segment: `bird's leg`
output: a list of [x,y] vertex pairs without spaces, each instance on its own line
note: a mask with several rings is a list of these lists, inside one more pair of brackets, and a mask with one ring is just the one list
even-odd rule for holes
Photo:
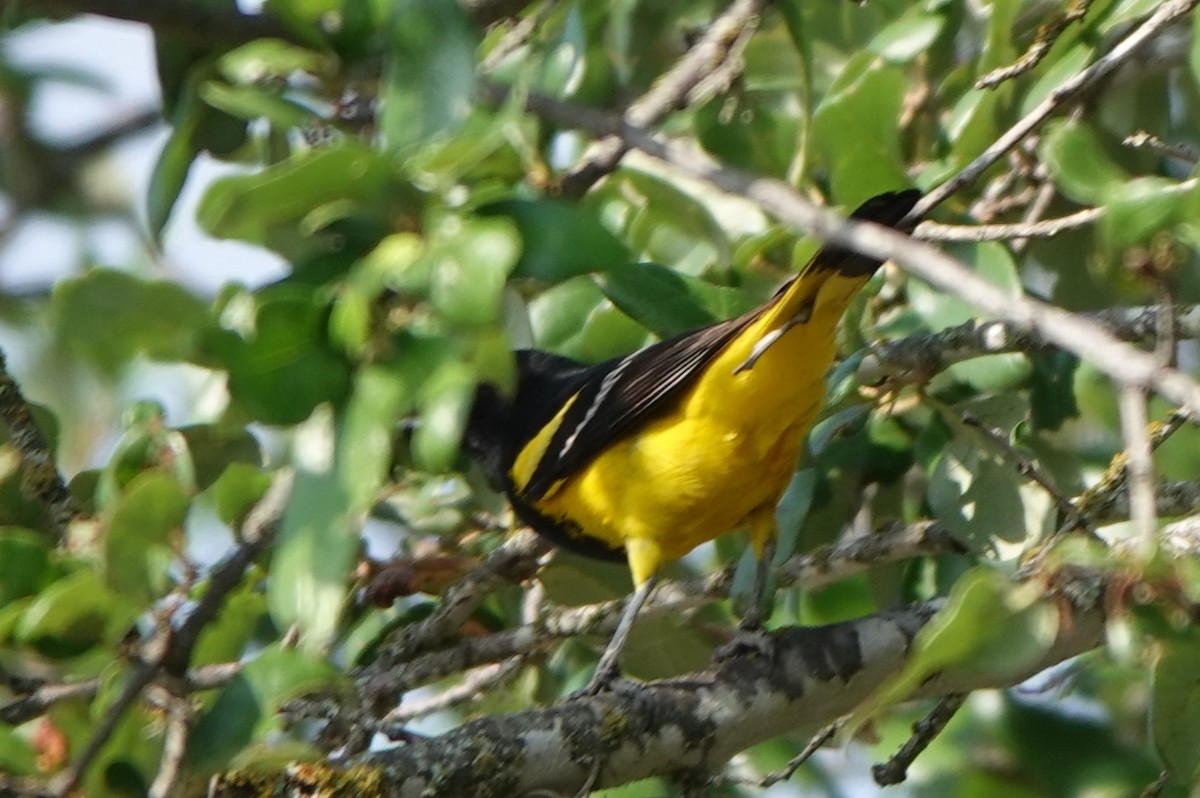
[[749,602],[739,621],[734,638],[716,651],[716,660],[721,661],[749,651],[765,656],[769,656],[771,649],[771,639],[764,629],[766,610],[766,593],[776,548],[774,537],[765,540],[759,548],[755,578]]
[[606,647],[588,685],[579,692],[584,695],[594,695],[606,691],[620,675],[619,658],[637,616],[657,582],[657,575],[652,575],[639,585],[634,593],[629,599],[624,609],[617,628]]
[[755,578],[749,604],[741,618],[738,627],[738,633],[756,633],[762,631],[766,613],[766,594],[776,548],[775,539],[770,539],[764,543],[758,554]]

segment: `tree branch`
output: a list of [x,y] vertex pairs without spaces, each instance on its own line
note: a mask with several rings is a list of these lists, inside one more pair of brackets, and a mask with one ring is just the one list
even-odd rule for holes
[[1038,106],[1002,135],[953,178],[927,194],[914,210],[914,216],[922,216],[962,188],[972,183],[1007,152],[1034,130],[1061,106],[1077,97],[1087,88],[1116,69],[1172,22],[1189,14],[1200,0],[1169,0],[1160,4],[1146,20],[1112,49],[1090,65],[1055,88]]
[[20,457],[23,477],[22,490],[44,506],[54,527],[53,544],[58,545],[65,539],[68,527],[76,512],[65,482],[56,465],[54,455],[34,419],[29,404],[23,395],[18,384],[9,373],[4,352],[0,349],[0,421],[7,427],[9,437]]
[[[285,772],[266,775],[242,771],[225,774],[213,783],[212,796],[245,796],[296,789],[305,784],[324,783],[329,789],[350,791],[371,783],[384,796],[498,796],[546,791],[556,794],[574,794],[594,773],[595,787],[613,786],[656,775],[712,772],[744,748],[787,732],[811,733],[849,712],[906,663],[915,634],[932,617],[939,605],[924,604],[819,628],[790,628],[769,634],[770,655],[751,653],[735,656],[703,672],[639,686],[626,685],[600,696],[573,698],[551,707],[481,718],[438,737],[411,741],[404,746],[371,756],[354,769],[340,771],[324,765],[292,766]],[[1040,660],[1007,674],[987,677],[948,670],[923,684],[913,698],[1014,684],[1043,669],[1098,645],[1103,636],[1103,614],[1098,604],[1070,604],[1058,638]],[[1070,594],[1098,596],[1094,588]]]
[[[708,28],[696,44],[651,86],[649,91],[630,105],[623,115],[624,122],[633,127],[648,128],[684,104],[699,104],[725,89],[734,76],[730,65],[737,62],[741,52],[757,27],[756,22],[765,0],[735,0]],[[561,179],[560,188],[561,194],[571,197],[581,196],[601,178],[615,168],[630,147],[618,136],[610,135],[592,143],[574,168]]]
[[[1013,322],[974,320],[936,332],[913,335],[899,339],[874,343],[871,352],[860,363],[857,376],[863,384],[876,384],[885,378],[924,381],[951,364],[986,355],[1017,352],[1034,353],[1054,348],[1054,343],[1035,331],[1022,329]],[[1156,305],[1111,309],[1078,315],[1106,329],[1112,336],[1131,343],[1153,343],[1158,333],[1159,309]],[[1177,337],[1183,339],[1200,338],[1200,304],[1179,307],[1176,319]]]
[[215,618],[229,593],[240,583],[247,568],[273,537],[291,488],[291,474],[279,473],[265,496],[248,516],[243,526],[242,541],[232,554],[214,568],[205,594],[178,627],[167,626],[156,630],[156,636],[145,646],[147,653],[125,685],[97,723],[81,753],[54,781],[53,788],[60,797],[70,795],[111,736],[124,713],[140,699],[144,690],[163,672],[169,675],[183,676],[200,633]]

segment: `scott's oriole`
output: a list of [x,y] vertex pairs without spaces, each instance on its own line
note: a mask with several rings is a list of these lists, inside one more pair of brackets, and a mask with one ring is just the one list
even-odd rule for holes
[[[637,590],[598,667],[590,689],[598,689],[617,673],[617,656],[638,609],[648,595],[660,565],[729,530],[747,526],[759,557],[775,534],[775,506],[796,467],[801,447],[825,399],[825,377],[835,356],[836,326],[854,296],[881,264],[875,259],[838,246],[825,246],[763,305],[738,317],[679,335],[593,367],[544,351],[524,350],[516,352],[517,386],[510,398],[488,383],[479,386],[464,436],[464,447],[494,485],[508,496],[518,517],[554,543],[596,557],[628,560]],[[851,218],[911,230],[917,220],[906,218],[921,195],[916,189],[878,195],[857,208]]]

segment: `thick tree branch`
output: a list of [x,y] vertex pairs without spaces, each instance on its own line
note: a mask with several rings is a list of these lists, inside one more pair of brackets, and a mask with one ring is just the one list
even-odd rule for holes
[[52,521],[54,530],[52,541],[56,546],[65,539],[68,526],[75,515],[75,509],[69,492],[55,462],[54,455],[34,419],[29,405],[16,382],[9,373],[4,352],[0,349],[0,421],[7,429],[8,435],[20,458],[23,475],[22,489],[33,499],[41,503]]
[[[770,635],[770,656],[755,653],[732,657],[713,668],[681,678],[622,688],[599,696],[570,699],[552,707],[478,719],[439,737],[419,740],[370,757],[354,769],[341,772],[323,765],[296,766],[269,776],[246,772],[227,773],[213,785],[213,796],[247,796],[317,784],[333,789],[353,790],[369,783],[386,796],[504,796],[542,791],[571,795],[593,777],[595,787],[612,786],[656,775],[705,774],[715,771],[742,749],[787,732],[812,733],[853,709],[907,662],[914,636],[936,611],[937,605],[925,604],[820,628],[781,630]],[[923,684],[914,698],[1014,684],[1043,669],[1098,645],[1104,629],[1100,604],[1070,604],[1058,638],[1038,661],[1000,676],[947,671]],[[1094,588],[1076,593],[1096,596]]]

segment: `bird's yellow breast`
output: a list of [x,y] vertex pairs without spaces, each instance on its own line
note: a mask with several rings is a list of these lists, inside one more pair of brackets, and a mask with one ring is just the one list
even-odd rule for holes
[[[816,284],[793,286],[784,297],[726,346],[674,408],[607,447],[586,466],[556,485],[536,503],[539,510],[552,518],[579,526],[584,534],[627,549],[635,583],[641,584],[667,559],[679,557],[701,543],[742,525],[751,525],[760,546],[774,530],[773,509],[793,473],[802,444],[824,401],[824,378],[834,358],[836,327],[844,308],[863,281],[830,274]],[[536,466],[556,425],[552,424],[519,455],[512,471],[516,484],[523,484]],[[742,368],[765,336],[778,329],[787,329],[747,368]],[[788,327],[802,307],[809,320]]]

